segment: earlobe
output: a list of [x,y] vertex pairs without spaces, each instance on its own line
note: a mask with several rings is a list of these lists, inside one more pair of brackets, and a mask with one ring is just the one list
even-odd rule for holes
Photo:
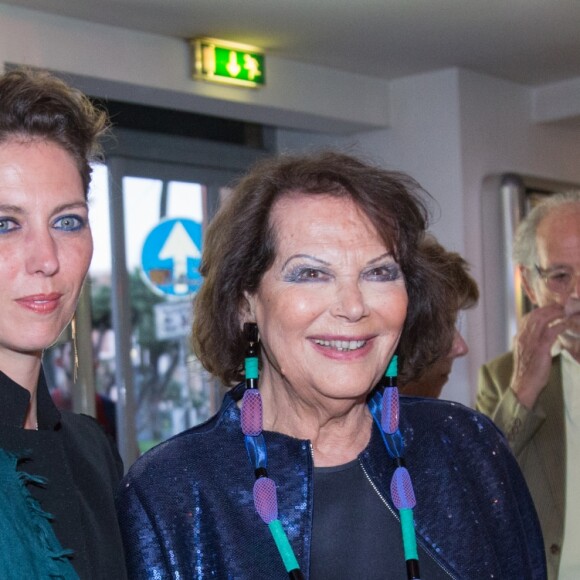
[[255,302],[254,297],[246,291],[244,291],[244,296],[240,309],[240,321],[243,328],[244,323],[251,322],[256,322],[254,306]]

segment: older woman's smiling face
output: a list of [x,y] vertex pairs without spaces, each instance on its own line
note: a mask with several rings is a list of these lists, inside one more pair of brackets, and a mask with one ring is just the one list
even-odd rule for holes
[[270,216],[277,240],[277,253],[272,267],[264,274],[257,292],[247,296],[250,311],[246,318],[257,321],[262,345],[262,364],[261,384],[274,389],[284,387],[308,404],[329,404],[333,400],[362,400],[381,376],[396,348],[406,316],[407,294],[402,271],[369,220],[349,198],[324,195],[311,196],[292,194],[277,201]]

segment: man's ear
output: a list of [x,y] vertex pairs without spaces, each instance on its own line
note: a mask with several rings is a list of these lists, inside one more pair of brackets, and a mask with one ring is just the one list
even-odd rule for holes
[[527,296],[534,306],[538,306],[537,294],[534,285],[535,280],[534,273],[530,271],[530,269],[519,264],[518,269],[521,277],[522,283],[523,288]]

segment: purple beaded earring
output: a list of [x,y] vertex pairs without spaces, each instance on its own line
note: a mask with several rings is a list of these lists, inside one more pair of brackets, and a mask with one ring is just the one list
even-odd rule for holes
[[278,517],[278,507],[276,486],[274,481],[268,477],[267,466],[267,451],[265,442],[262,432],[262,402],[260,393],[258,389],[258,326],[254,323],[244,323],[244,335],[247,342],[247,347],[245,361],[245,381],[246,389],[243,396],[241,410],[241,426],[245,439],[246,448],[256,477],[253,489],[254,504],[257,512],[261,518],[268,526],[272,535],[287,572],[290,580],[303,580],[304,577],[286,534]]

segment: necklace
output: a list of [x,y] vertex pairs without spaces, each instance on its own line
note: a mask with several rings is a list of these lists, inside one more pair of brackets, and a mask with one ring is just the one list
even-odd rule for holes
[[[303,580],[304,577],[286,534],[278,517],[278,502],[275,482],[267,475],[267,450],[262,431],[262,401],[258,386],[258,333],[256,324],[246,323],[244,329],[248,343],[245,361],[245,381],[246,389],[243,396],[241,408],[241,428],[245,438],[245,444],[256,479],[253,489],[254,504],[257,512],[263,521],[268,525],[290,580]],[[403,454],[404,448],[404,441],[399,429],[399,401],[396,380],[398,372],[396,354],[390,362],[384,377],[369,402],[369,408],[375,422],[378,426],[388,453],[395,463],[395,470],[391,483],[391,495],[393,503],[399,512],[408,580],[420,579],[416,539],[413,520],[413,508],[416,503],[410,476],[406,468]]]

